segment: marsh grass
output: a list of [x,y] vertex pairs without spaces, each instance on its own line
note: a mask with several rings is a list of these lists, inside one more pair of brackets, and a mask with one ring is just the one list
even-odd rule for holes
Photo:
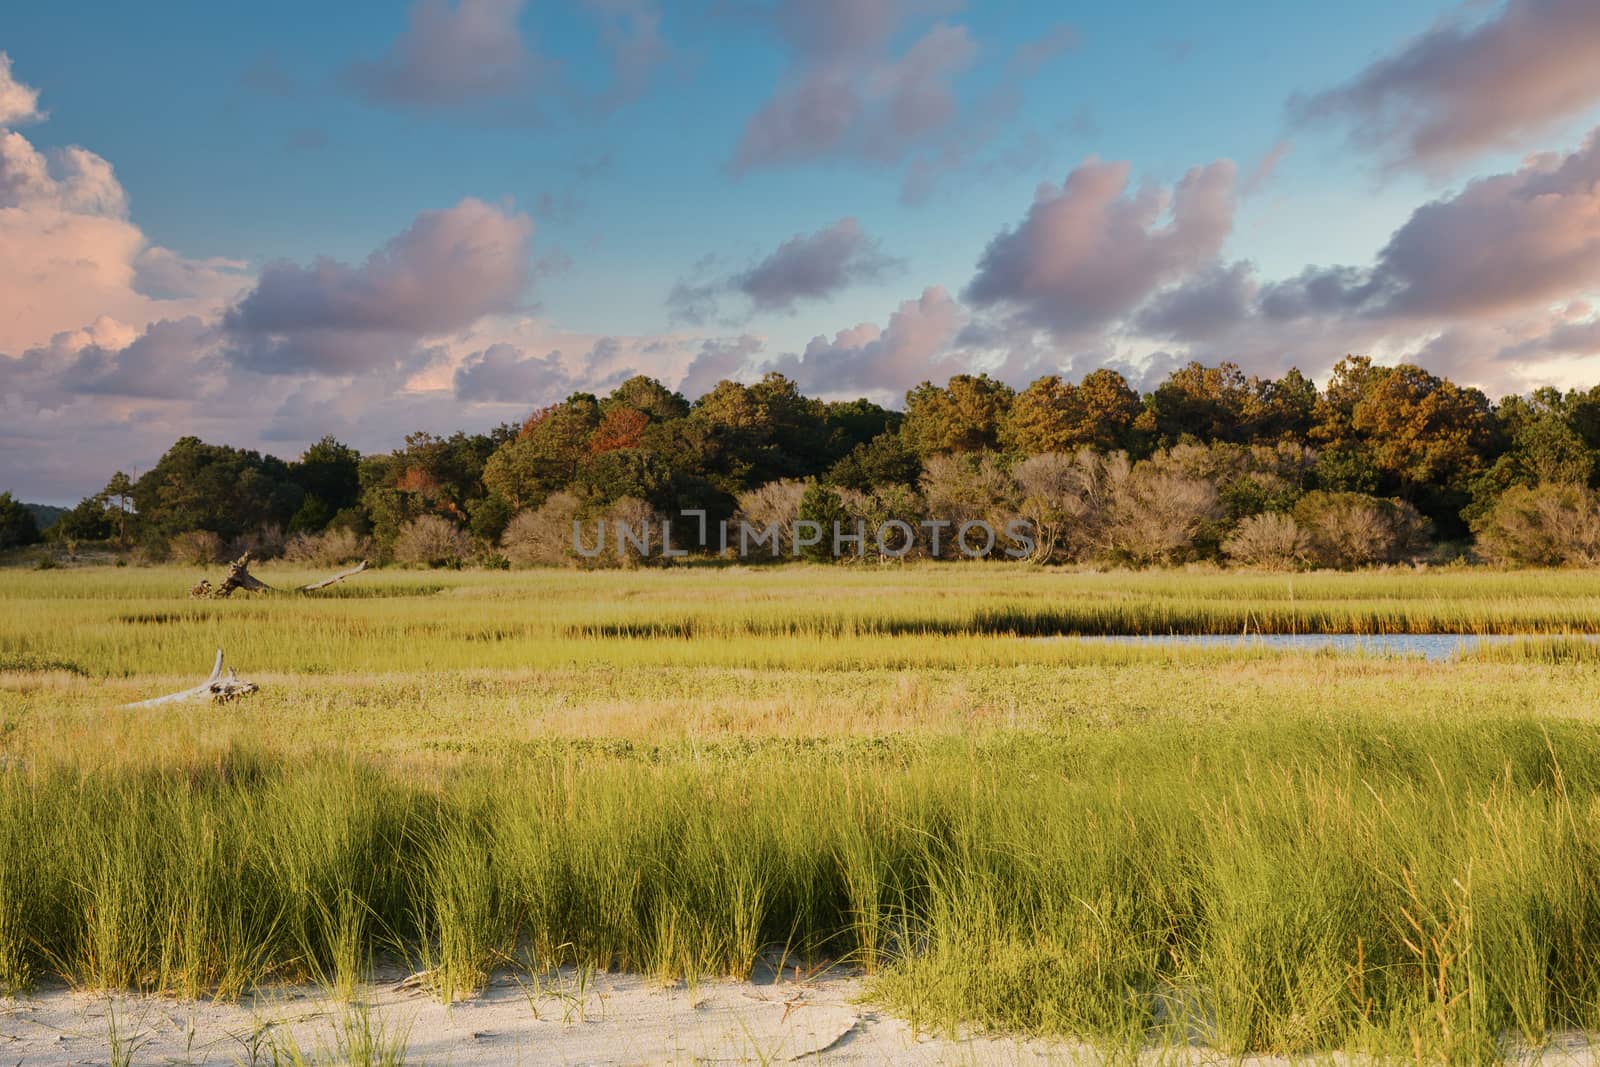
[[645,761],[580,752],[460,769],[438,790],[348,760],[234,761],[190,772],[40,770],[0,778],[0,825],[34,827],[8,839],[8,861],[32,875],[9,885],[2,952],[20,976],[64,975],[84,987],[227,995],[267,980],[316,979],[347,992],[368,959],[402,945],[431,970],[434,992],[446,999],[475,991],[495,965],[637,970],[667,979],[748,975],[757,952],[780,945],[795,959],[846,959],[871,972],[876,995],[927,1028],[978,1025],[1085,1036],[1113,1049],[1198,1036],[1225,1052],[1424,1048],[1453,1062],[1493,1059],[1507,1034],[1535,1044],[1554,1028],[1595,1028],[1600,984],[1600,757],[1587,726],[1533,721],[1395,723],[1367,715],[1333,727],[1288,716],[1219,732],[1169,721],[1076,736],[939,743],[842,759],[782,749],[727,759],[687,750]]
[[[1595,732],[1596,646],[1600,577],[1584,574],[1080,575],[977,568],[523,575],[376,573],[369,596],[188,603],[177,570],[0,574],[0,986],[12,991],[58,976],[82,988],[233,997],[266,983],[314,981],[348,1002],[379,961],[403,962],[444,1002],[473,995],[499,969],[581,1015],[595,973],[626,968],[668,981],[749,975],[763,956],[861,966],[875,998],[927,1029],[982,1027],[1087,1037],[1112,1055],[1200,1040],[1227,1054],[1357,1052],[1415,1060],[1487,1062],[1560,1029],[1600,1029],[1600,745]],[[1102,627],[1356,628],[1470,633],[1525,629],[1529,637],[1445,663],[1243,649],[1135,648],[1011,636],[1089,624]],[[266,688],[247,705],[126,711],[114,705],[192,682],[218,644]],[[406,1040],[355,1016],[316,1053],[277,1049],[280,1062],[397,1062]]]

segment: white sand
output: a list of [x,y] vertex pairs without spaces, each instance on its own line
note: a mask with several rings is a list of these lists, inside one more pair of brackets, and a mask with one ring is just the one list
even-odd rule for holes
[[[361,988],[356,999],[390,1034],[404,1032],[407,1063],[513,1065],[559,1064],[777,1063],[799,1060],[844,1064],[1051,1063],[1089,1062],[1068,1045],[989,1038],[958,1041],[915,1034],[906,1023],[857,1003],[862,982],[845,974],[775,984],[719,981],[667,988],[636,975],[600,975],[580,994],[576,976],[570,972],[531,997],[509,976],[498,977],[481,995],[449,1007],[417,989],[386,982]],[[349,1008],[310,988],[282,989],[228,1004],[92,994],[52,986],[15,999],[0,999],[0,1064],[49,1065],[107,1064],[111,1016],[128,1041],[137,1043],[133,1063],[252,1063],[272,1063],[272,1043],[295,1045],[311,1059],[341,1059],[338,1029],[352,1017]]]
[[[834,1064],[1094,1064],[1102,1060],[1083,1044],[989,1037],[953,1038],[915,1033],[907,1023],[860,1003],[861,979],[836,973],[780,983],[720,981],[666,988],[637,975],[601,975],[582,990],[571,971],[540,991],[529,991],[508,976],[497,977],[481,995],[448,1007],[419,990],[388,981],[364,986],[356,998],[374,1024],[404,1037],[406,1063],[440,1065],[769,1064],[800,1061]],[[17,998],[0,998],[0,1064],[4,1067],[111,1063],[109,1032],[113,1017],[137,1064],[272,1064],[274,1047],[297,1047],[310,1062],[342,1062],[340,1028],[352,1019],[352,1009],[311,988],[281,989],[230,1003],[89,994],[56,986]],[[1515,1061],[1548,1064],[1596,1064],[1595,1047],[1577,1035],[1536,1053],[1509,1057]],[[1197,1064],[1241,1063],[1206,1048],[1152,1051],[1150,1062]],[[1259,1067],[1290,1062],[1276,1057],[1248,1057],[1243,1062]]]

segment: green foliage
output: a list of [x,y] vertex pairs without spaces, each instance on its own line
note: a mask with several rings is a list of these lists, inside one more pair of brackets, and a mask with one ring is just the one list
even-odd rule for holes
[[132,500],[139,516],[140,527],[147,538],[163,540],[190,530],[211,531],[226,541],[268,525],[285,526],[301,504],[304,491],[292,480],[289,465],[277,458],[223,445],[210,445],[192,436],[179,439],[132,487]]
[[1003,427],[1014,397],[1013,389],[985,375],[963,375],[952,377],[943,388],[926,381],[906,394],[906,414],[902,429],[908,441],[921,456],[999,448]]
[[851,556],[851,543],[845,543],[837,555],[833,549],[836,529],[841,535],[850,536],[856,533],[856,521],[838,493],[821,483],[809,484],[800,500],[798,518],[801,523],[813,523],[816,527],[798,536],[815,542],[800,546],[801,557],[812,562],[827,562]]
[[38,543],[42,538],[32,511],[25,505],[14,499],[10,492],[0,492],[0,550]]

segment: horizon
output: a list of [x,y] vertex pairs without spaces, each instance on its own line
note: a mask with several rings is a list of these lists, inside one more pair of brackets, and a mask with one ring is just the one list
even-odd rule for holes
[[1600,383],[1600,6],[1578,0],[1348,5],[1326,12],[1243,5],[1201,16],[1175,3],[1056,19],[1053,4],[986,9],[938,0],[760,4],[594,0],[559,11],[504,0],[217,13],[194,7],[107,11],[90,20],[50,8],[15,16],[0,38],[0,486],[33,503],[68,505],[99,490],[111,470],[146,469],[181,435],[292,458],[327,433],[367,453],[397,448],[408,432],[488,429],[579,391],[600,394],[638,373],[694,399],[722,380],[785,373],[808,395],[900,405],[909,387],[984,372],[1012,386],[1111,367],[1144,393],[1190,359],[1274,378],[1294,366],[1319,383],[1347,352],[1416,365],[1494,397]]

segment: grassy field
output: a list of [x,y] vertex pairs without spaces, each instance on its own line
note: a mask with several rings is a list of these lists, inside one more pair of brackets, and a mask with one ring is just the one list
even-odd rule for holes
[[[1342,575],[1078,574],[975,565],[866,569],[691,569],[600,574],[375,572],[323,596],[187,600],[194,574],[171,568],[0,572],[0,988],[57,976],[85,986],[229,996],[258,983],[310,979],[348,990],[380,953],[426,970],[439,997],[470,996],[493,967],[625,967],[670,978],[746,973],[760,953],[854,961],[874,974],[874,996],[921,1023],[1087,1036],[1112,1051],[1201,1038],[1227,1052],[1349,1049],[1438,1062],[1485,1061],[1560,1029],[1600,1029],[1600,661],[1584,634],[1600,631],[1600,574],[1463,571]],[[1374,656],[1108,646],[1069,635],[1238,632],[1529,633],[1530,640],[1441,663]],[[118,707],[199,681],[216,646],[264,691],[235,706]],[[263,567],[264,580],[288,586],[299,572]]]

